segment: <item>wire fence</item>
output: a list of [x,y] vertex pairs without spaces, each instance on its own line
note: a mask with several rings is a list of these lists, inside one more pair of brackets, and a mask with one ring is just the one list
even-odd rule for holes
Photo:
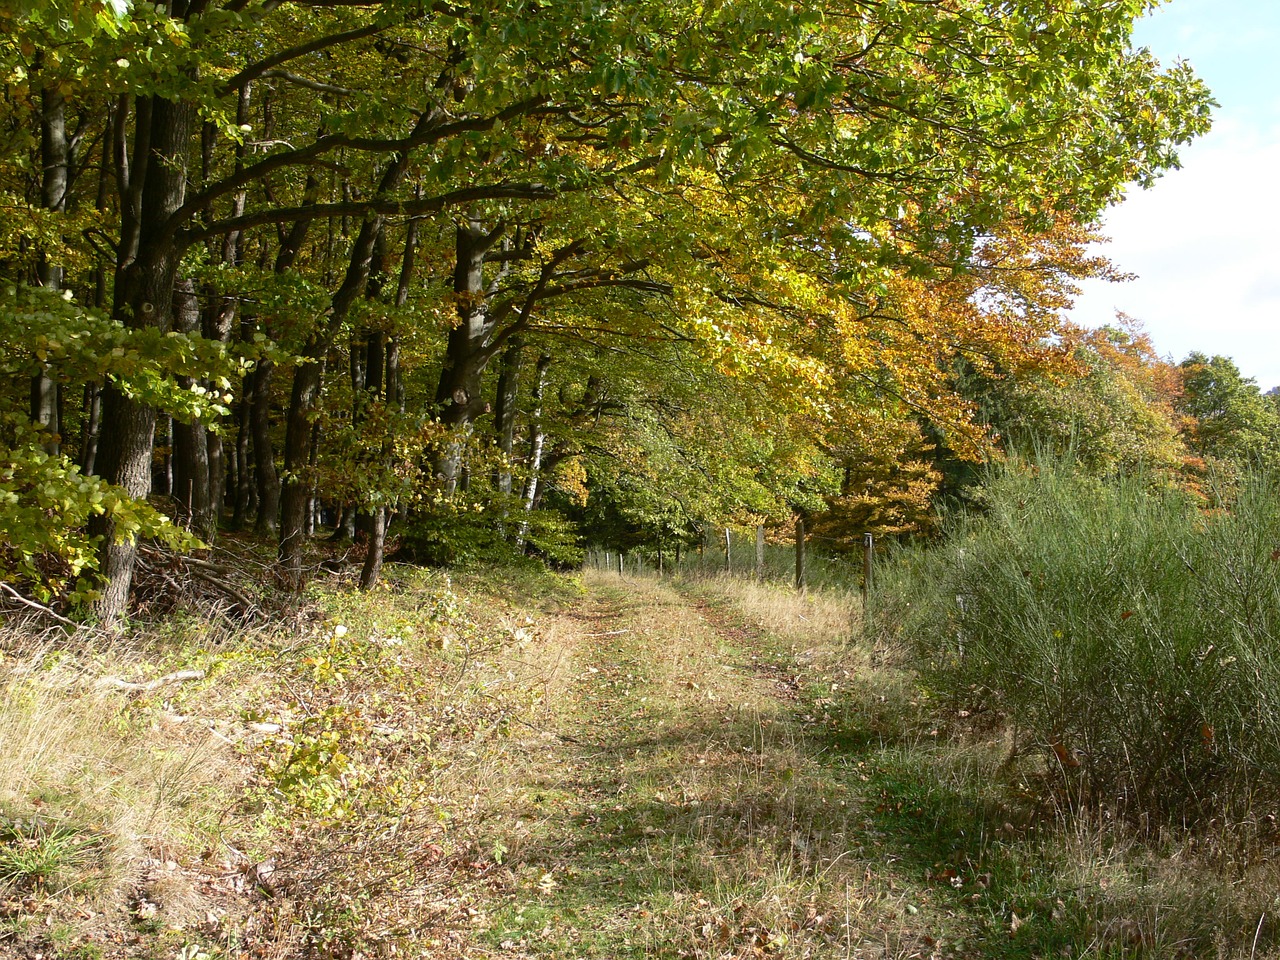
[[691,578],[736,577],[822,590],[864,593],[867,559],[865,552],[836,553],[825,538],[806,534],[802,571],[798,569],[796,539],[770,536],[761,544],[757,528],[720,528],[716,537],[709,536],[693,546],[686,543],[646,544],[624,550],[600,546],[591,547],[586,552],[585,567],[627,575],[660,574]]

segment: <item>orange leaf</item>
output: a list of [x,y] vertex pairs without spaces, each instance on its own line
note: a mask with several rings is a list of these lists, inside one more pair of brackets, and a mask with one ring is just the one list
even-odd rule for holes
[[1066,767],[1071,768],[1078,768],[1080,765],[1080,761],[1072,752],[1067,749],[1058,741],[1055,739],[1050,741],[1050,745],[1061,764]]

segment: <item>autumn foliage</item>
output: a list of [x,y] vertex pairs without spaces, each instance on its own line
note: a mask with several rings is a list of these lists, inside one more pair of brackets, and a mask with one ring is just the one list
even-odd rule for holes
[[[0,15],[6,142],[0,154],[0,248],[5,282],[0,324],[11,381],[0,397],[6,416],[29,420],[57,469],[111,495],[67,512],[92,547],[72,580],[40,586],[31,565],[3,569],[30,588],[89,599],[104,620],[125,612],[138,553],[133,534],[167,531],[162,514],[209,543],[227,526],[276,535],[281,579],[300,588],[318,527],[355,539],[362,587],[376,583],[383,553],[415,524],[447,540],[461,518],[483,516],[489,550],[562,550],[607,514],[637,537],[756,516],[780,521],[843,500],[844,523],[903,533],[921,527],[936,480],[930,460],[985,458],[997,437],[958,374],[1020,384],[1068,367],[1060,318],[1077,279],[1110,269],[1086,251],[1095,217],[1131,182],[1148,183],[1176,161],[1175,149],[1208,127],[1209,96],[1186,65],[1163,68],[1129,39],[1142,3],[837,3],[822,9],[770,0],[710,4],[664,0],[600,6],[518,0],[466,3],[171,0],[157,4],[11,3]],[[57,301],[41,340],[20,335],[30,289]],[[28,469],[31,446],[5,445],[14,476]],[[151,496],[160,511],[140,526],[138,503]]]

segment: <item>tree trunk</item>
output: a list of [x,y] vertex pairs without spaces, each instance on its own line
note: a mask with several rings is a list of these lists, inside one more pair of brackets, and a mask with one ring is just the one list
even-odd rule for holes
[[487,348],[491,331],[485,296],[484,269],[486,254],[501,235],[501,227],[487,233],[478,220],[471,219],[456,228],[455,267],[453,282],[458,322],[449,332],[445,357],[436,394],[436,407],[440,422],[454,431],[454,435],[435,456],[435,472],[446,496],[454,494],[461,477],[465,435],[486,406],[481,393],[481,377],[488,360]]
[[[311,421],[318,404],[322,379],[323,362],[311,355],[295,369],[288,414],[284,453],[284,467],[288,480],[282,484],[280,518],[280,560],[286,576],[295,589],[301,588],[303,542],[308,524],[307,513],[310,503],[310,485],[306,477],[311,451]],[[259,519],[264,515],[264,504],[260,502]],[[314,354],[317,347],[313,344],[309,352]]]
[[[132,175],[123,207],[114,311],[116,318],[132,328],[153,327],[167,333],[172,327],[175,278],[181,257],[180,244],[167,228],[169,219],[181,206],[185,197],[186,174],[193,124],[193,111],[187,104],[140,97]],[[127,396],[110,380],[103,391],[102,431],[99,446],[99,467],[103,478],[124,488],[131,497],[144,498],[150,490],[155,409]],[[90,524],[90,533],[103,538],[101,569],[106,581],[94,610],[104,621],[114,621],[126,608],[137,549],[132,541],[117,538],[114,522],[108,517],[95,517]],[[131,205],[137,197],[136,216]]]
[[[324,361],[333,338],[346,321],[355,302],[366,291],[376,249],[386,219],[379,215],[366,217],[352,246],[344,280],[332,299],[330,312],[312,335],[303,352],[303,360],[296,370],[286,426],[285,457],[287,482],[283,483],[279,559],[285,575],[295,589],[301,589],[302,556],[310,489],[297,472],[305,464],[315,416],[318,409]],[[408,169],[408,153],[397,153],[389,162],[380,180],[376,196],[387,196],[398,186]],[[426,113],[418,123],[428,122]]]
[[[84,415],[80,446],[80,464],[82,472],[87,475],[95,474],[101,417],[101,388],[98,383],[86,384],[83,403]],[[95,202],[95,209],[101,214],[108,209],[112,174],[112,163],[115,156],[115,125],[112,109],[109,109],[101,156]],[[106,268],[100,261],[92,270],[93,284],[93,305],[100,310],[105,310],[107,302]]]
[[514,443],[515,418],[523,361],[523,341],[513,336],[502,356],[495,406],[495,433],[499,449],[503,455],[503,460],[496,473],[495,485],[501,494],[510,495],[513,483],[511,465]]
[[354,504],[344,503],[339,510],[332,534],[326,539],[330,542],[354,541],[357,533],[359,512]]
[[315,469],[318,464],[321,436],[321,428],[318,422],[312,424],[308,466],[311,480],[308,492],[307,523],[306,533],[307,537],[314,537],[319,527],[323,525],[324,518],[323,511],[323,503],[319,493],[319,485],[315,475]]
[[[41,183],[41,204],[47,210],[60,213],[66,209],[69,180],[69,163],[70,147],[66,129],[65,102],[61,94],[46,89],[42,94],[41,143],[42,178]],[[60,452],[60,423],[56,381],[49,377],[46,369],[32,377],[30,393],[32,421],[45,429],[49,435],[44,444],[45,451],[54,456]],[[62,266],[42,256],[37,270],[40,284],[50,290],[60,291],[63,287],[64,271]]]
[[[213,430],[206,430],[207,456],[209,467],[209,498],[212,517],[209,536],[216,536],[218,523],[227,499],[227,454],[221,433]],[[217,298],[216,291],[208,289],[211,303],[202,321],[202,333],[205,338],[227,345],[230,341],[238,310],[238,303],[232,298]],[[224,261],[233,266],[239,262],[238,249],[238,237],[233,235],[223,247]],[[236,212],[242,210],[243,204],[242,200],[237,204]],[[205,384],[212,389],[212,384]]]
[[254,531],[260,534],[274,533],[278,530],[281,498],[281,483],[275,460],[275,453],[271,436],[270,411],[270,389],[274,366],[272,362],[264,358],[258,361],[252,377],[253,381],[250,413],[252,433],[258,508]]
[[[187,423],[171,421],[173,478],[171,493],[178,507],[178,515],[200,539],[211,540],[216,527],[216,503],[213,498],[207,427],[201,422]],[[191,334],[199,332],[200,314],[194,283],[185,279],[178,283],[175,295],[175,326],[180,332]],[[189,390],[197,383],[192,377],[178,377],[179,387]]]
[[[398,404],[402,413],[404,408],[403,388],[400,381],[398,336],[394,334],[384,337],[380,333],[375,341],[371,340],[367,371],[376,371],[383,401],[387,405]],[[368,533],[367,549],[359,584],[362,591],[371,589],[379,577],[385,553],[386,534],[393,510],[393,505],[381,505],[374,508]],[[397,309],[403,309],[407,303],[414,270],[417,241],[417,224],[414,220],[408,227],[394,302]],[[394,442],[389,434],[384,440],[381,455],[382,466],[390,470],[394,456]]]
[[85,417],[81,443],[80,465],[83,473],[89,476],[95,472],[101,415],[101,388],[97,383],[86,385],[84,399]]
[[[533,391],[534,405],[533,409],[530,436],[529,473],[524,492],[524,509],[526,513],[531,512],[536,501],[545,440],[545,434],[542,422],[542,404],[545,387],[546,373],[552,359],[550,355],[542,354],[536,363]],[[528,529],[528,520],[521,521],[516,543],[518,551],[523,549]]]
[[401,413],[405,413],[405,393],[401,375],[400,354],[400,340],[398,334],[394,334],[388,339],[387,346],[386,362],[387,396],[388,403],[392,405]]
[[370,590],[379,577],[384,555],[387,523],[389,510],[385,508],[375,508],[370,515],[371,524],[368,534],[368,544],[365,558],[360,575],[359,586],[361,590]]
[[[255,531],[260,534],[274,533],[281,529],[283,488],[280,476],[276,469],[275,452],[271,437],[270,406],[270,385],[274,367],[270,360],[263,358],[257,362],[253,376],[252,432],[254,449],[257,509]],[[311,220],[299,220],[285,235],[275,260],[274,273],[281,274],[292,268],[311,227]],[[318,181],[314,174],[308,174],[304,189],[306,202],[313,202],[318,188]],[[295,522],[305,514],[305,505],[291,504]],[[281,541],[280,555],[283,559],[288,551]],[[290,418],[286,420],[292,429],[299,429]],[[292,418],[294,400],[291,395],[290,414]],[[299,387],[295,377],[294,390]],[[301,537],[301,527],[295,535]],[[315,388],[317,395],[319,386],[317,381]],[[294,563],[290,559],[286,568]],[[300,559],[297,571],[300,576]],[[300,541],[296,546],[301,549]]]
[[162,414],[159,420],[161,431],[158,436],[164,441],[160,445],[162,452],[161,465],[158,485],[153,470],[152,487],[153,492],[169,497],[173,496],[173,417],[168,414]]
[[233,456],[234,468],[234,493],[232,524],[233,529],[240,530],[245,526],[249,512],[250,491],[249,458],[253,396],[253,385],[257,373],[250,373],[243,378],[236,411],[236,439]]

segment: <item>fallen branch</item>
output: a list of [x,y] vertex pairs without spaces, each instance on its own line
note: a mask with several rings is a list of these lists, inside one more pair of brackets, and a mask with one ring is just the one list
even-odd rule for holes
[[139,556],[151,560],[154,565],[144,567],[157,576],[162,578],[177,595],[190,595],[190,585],[180,583],[171,576],[171,572],[198,581],[221,595],[240,608],[243,617],[250,617],[260,610],[259,605],[246,593],[230,582],[228,578],[237,572],[234,567],[187,555],[171,553],[149,546],[141,546]]
[[256,609],[256,605],[239,590],[222,580],[216,578],[202,569],[192,567],[190,573],[207,584],[223,592],[233,600],[241,605],[246,616]]
[[27,598],[7,583],[0,581],[0,589],[18,602],[47,616],[59,623],[73,630],[82,630],[83,626],[62,616],[46,606]]
[[149,681],[141,682],[131,682],[118,677],[101,677],[96,684],[100,686],[110,686],[118,689],[134,691],[151,691],[167,684],[202,679],[207,675],[205,670],[182,670]]

